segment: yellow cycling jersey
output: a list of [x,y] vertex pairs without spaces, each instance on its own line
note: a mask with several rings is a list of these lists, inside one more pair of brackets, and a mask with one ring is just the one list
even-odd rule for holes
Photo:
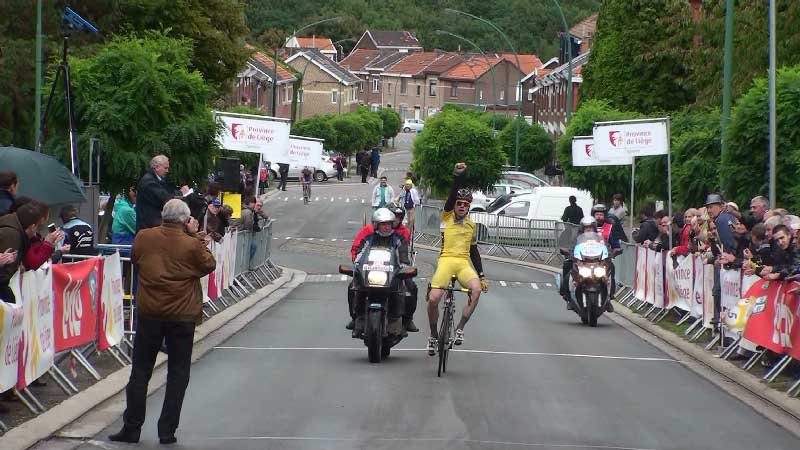
[[470,258],[470,245],[477,243],[476,224],[468,217],[464,217],[461,222],[457,222],[454,211],[443,211],[441,215],[440,230],[442,237],[440,257],[451,257]]

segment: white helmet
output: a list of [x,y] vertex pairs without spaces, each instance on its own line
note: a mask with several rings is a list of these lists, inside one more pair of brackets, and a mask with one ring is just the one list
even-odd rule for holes
[[386,235],[381,234],[378,229],[378,225],[381,223],[391,223],[393,226],[395,219],[395,214],[390,210],[386,208],[378,208],[373,214],[372,218],[372,222],[375,228],[375,232],[382,236],[386,237],[392,234],[393,230]]

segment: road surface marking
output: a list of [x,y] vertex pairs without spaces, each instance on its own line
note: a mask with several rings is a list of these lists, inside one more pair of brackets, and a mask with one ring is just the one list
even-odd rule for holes
[[[331,437],[296,436],[212,436],[200,438],[204,440],[214,440],[221,441],[225,440],[236,441],[320,441],[343,442],[428,442],[452,443],[457,442],[465,444],[477,444],[483,446],[511,446],[535,448],[584,449],[607,450],[655,450],[650,448],[613,446],[586,444],[567,444],[537,443],[467,439],[441,438],[387,438],[375,437],[353,438]],[[182,442],[186,443],[187,439],[182,438]]]
[[335,198],[334,200],[334,197],[331,197],[330,200],[330,202],[334,202]]
[[[637,361],[652,362],[674,362],[679,363],[680,361],[669,358],[645,357],[636,357],[605,355],[578,354],[566,353],[534,352],[520,352],[502,351],[458,349],[451,350],[458,353],[499,355],[516,356],[531,356],[596,359]],[[223,350],[266,351],[363,351],[365,347],[255,347],[233,346],[218,346],[214,349]],[[424,348],[392,348],[392,351],[420,352],[428,350]]]
[[284,239],[289,240],[293,238],[288,236]]
[[538,285],[535,283],[530,283],[532,288],[535,289],[539,289]]
[[288,202],[288,199],[290,198],[286,197],[284,199],[285,202]]
[[346,275],[342,275],[341,277],[341,281],[346,281],[348,280],[348,276]]
[[350,203],[350,198],[346,198],[346,202],[345,200],[346,203]]
[[333,242],[336,242],[337,240],[338,239],[334,238],[330,240]]
[[361,199],[361,204],[364,204],[365,203],[365,199]]
[[317,202],[315,201],[319,201],[319,197],[315,197],[314,201]]
[[506,287],[507,285],[508,284],[504,281],[499,281],[499,282],[501,286]]

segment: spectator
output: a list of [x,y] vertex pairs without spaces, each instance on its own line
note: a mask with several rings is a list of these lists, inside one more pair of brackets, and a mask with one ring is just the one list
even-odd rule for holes
[[135,209],[136,199],[136,187],[130,187],[127,193],[120,195],[114,205],[114,210],[112,228],[112,244],[119,245],[132,245],[136,231],[136,213]]
[[278,163],[280,180],[277,189],[282,191],[286,191],[287,181],[288,180],[289,164],[283,163]]
[[225,234],[225,229],[228,224],[222,213],[221,215],[222,204],[219,199],[214,199],[208,206],[204,220],[202,230],[205,235],[208,236],[216,242],[220,242]]
[[0,174],[0,216],[8,214],[15,201],[15,197],[17,193],[19,185],[18,177],[14,172],[8,171],[2,171]]
[[359,171],[361,174],[362,179],[362,183],[367,183],[367,178],[369,174],[369,170],[371,165],[371,158],[370,153],[366,151],[363,151],[358,154],[357,158],[357,162],[359,167]]
[[635,242],[641,244],[647,241],[654,241],[659,235],[659,229],[656,220],[653,216],[653,212],[654,208],[652,204],[648,204],[643,206],[641,211],[642,217],[638,231],[634,233],[633,237]]
[[94,245],[94,231],[91,225],[78,218],[78,209],[71,205],[66,205],[61,209],[60,216],[63,223],[62,229],[64,233],[65,239],[64,243],[71,246],[71,254],[82,255],[97,255],[97,251]]
[[16,212],[7,214],[0,218],[0,254],[4,254],[0,259],[0,299],[8,303],[15,303],[16,299],[10,287],[10,280],[16,272],[31,245],[31,239],[36,233],[37,228],[43,223],[42,212],[34,203],[30,202],[19,207]]
[[749,264],[747,263],[743,264],[745,275],[751,275],[755,274],[760,276],[764,266],[772,266],[774,263],[771,256],[772,250],[769,239],[766,236],[766,227],[764,223],[756,223],[750,231],[751,246],[743,252],[746,260],[750,260]]
[[[55,262],[60,260],[62,253],[67,253],[71,250],[69,245],[63,245],[57,248],[58,243],[63,242],[64,238],[63,232],[53,227],[44,238],[37,232],[30,238],[30,246],[22,259],[21,263],[26,270],[35,270],[39,268],[51,258]],[[31,204],[38,208],[41,214],[39,221],[40,224],[44,224],[48,218],[49,214],[49,209],[47,205],[41,202],[25,197],[17,197],[15,203],[10,212],[15,212],[21,207],[26,204]]]
[[372,194],[372,200],[371,204],[373,209],[384,208],[386,204],[392,201],[395,197],[394,191],[392,187],[388,185],[388,181],[386,176],[381,176],[379,184],[374,187]]
[[252,196],[247,198],[246,203],[242,210],[240,218],[238,222],[238,229],[246,231],[256,232],[260,231],[264,223],[269,220],[266,214],[262,209],[263,203]]
[[752,230],[753,226],[759,223],[763,223],[765,219],[765,215],[769,208],[769,202],[765,196],[755,196],[750,203],[750,213],[746,215],[741,215],[740,218],[746,226],[748,230]]
[[571,195],[568,200],[569,200],[569,205],[565,209],[562,215],[561,220],[562,222],[566,222],[578,225],[583,217],[584,217],[584,213],[581,207],[577,205],[577,200],[575,196]]
[[413,236],[415,221],[415,217],[416,207],[421,204],[421,198],[411,179],[406,179],[400,194],[397,199],[398,204],[402,205],[406,212],[405,216],[407,219],[408,228]]
[[[157,155],[150,160],[150,168],[140,179],[136,187],[137,197],[137,201],[135,205],[137,233],[141,229],[159,226],[161,221],[161,211],[165,203],[174,196],[173,190],[167,183],[165,178],[169,171],[170,165],[169,159],[163,155]],[[188,187],[185,186],[180,189],[188,191]]]
[[669,250],[670,246],[670,236],[672,232],[670,219],[668,215],[664,214],[658,218],[657,225],[659,234],[653,241],[647,240],[643,242],[643,245],[651,249],[659,252],[665,249]]
[[337,179],[339,182],[343,181],[345,165],[345,156],[341,153],[337,153],[337,155],[331,159],[337,172]]
[[770,256],[772,260],[773,265],[764,267],[759,275],[770,280],[782,280],[797,272],[797,251],[795,242],[789,229],[784,224],[779,224],[773,228],[773,239]]
[[619,221],[623,221],[628,212],[622,201],[624,197],[618,193],[613,196],[612,202],[612,206],[609,210],[609,214],[615,216]]
[[689,254],[691,248],[690,243],[692,231],[692,226],[684,220],[686,219],[687,213],[679,214],[681,213],[676,213],[673,218],[672,224],[673,230],[673,248],[672,253],[677,256],[685,256]]
[[405,179],[408,180],[410,179],[414,185],[418,185],[419,183],[418,177],[412,172],[411,171],[407,171],[405,175]]
[[612,214],[608,214],[608,222],[612,224],[611,235],[613,235],[615,239],[619,240],[621,242],[629,242],[628,236],[626,234],[621,220],[616,216]]
[[371,161],[370,159],[371,167],[371,175],[374,179],[378,177],[378,170],[380,162],[380,150],[378,146],[372,147],[371,156]]
[[144,420],[148,386],[158,352],[164,340],[168,351],[167,378],[164,404],[158,424],[158,436],[161,444],[176,444],[175,432],[178,427],[184,395],[189,381],[195,324],[201,319],[203,298],[200,279],[214,271],[216,263],[213,256],[203,241],[197,237],[198,222],[190,216],[190,209],[182,200],[172,199],[164,205],[161,226],[141,231],[136,237],[132,249],[132,261],[138,272],[137,315],[137,327],[134,341],[131,373],[126,390],[126,409],[123,415],[124,425],[118,433],[108,436],[111,441],[137,443]]
[[246,169],[244,164],[240,164],[240,189],[242,194],[249,194],[253,193],[254,189],[254,178],[252,173],[250,170]]
[[764,223],[765,226],[766,238],[768,241],[772,241],[772,233],[775,226],[782,224],[782,217],[778,215],[774,215],[767,218]]

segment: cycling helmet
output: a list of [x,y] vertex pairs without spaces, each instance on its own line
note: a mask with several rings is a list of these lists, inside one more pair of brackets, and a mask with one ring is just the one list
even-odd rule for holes
[[404,208],[400,204],[396,202],[392,202],[388,204],[387,203],[386,208],[393,212],[395,216],[395,226],[399,226],[402,222],[404,218],[406,212]]
[[592,217],[583,217],[580,222],[580,226],[581,230],[585,230],[587,228],[591,228],[592,232],[596,230],[597,224],[594,218]]
[[603,212],[601,213],[607,214],[607,209],[605,205],[603,204],[598,203],[593,206],[591,210],[591,214],[593,215],[598,212]]
[[390,223],[393,225],[392,230],[393,232],[395,217],[394,213],[390,210],[386,208],[379,208],[373,213],[372,220],[376,232],[382,236],[386,237],[392,233],[385,235],[379,232],[379,224],[384,223]]
[[456,199],[459,200],[466,201],[471,203],[473,200],[473,195],[471,190],[462,188],[457,191],[457,194]]

